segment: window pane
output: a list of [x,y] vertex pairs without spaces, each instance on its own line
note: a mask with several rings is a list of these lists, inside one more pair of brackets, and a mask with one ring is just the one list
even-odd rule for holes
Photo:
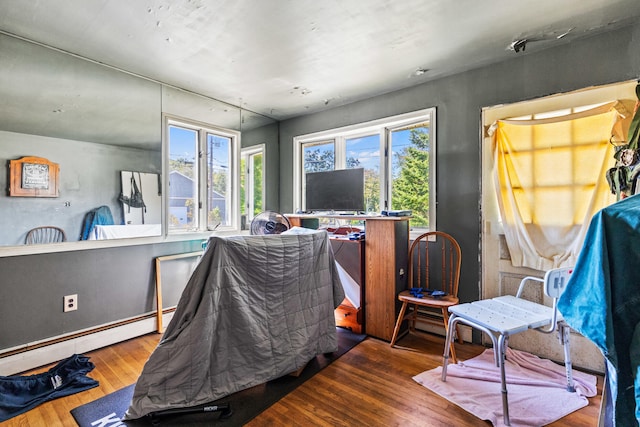
[[251,153],[243,153],[241,157],[241,189],[240,193],[241,201],[241,225],[242,229],[247,229],[252,219],[264,210],[263,203],[264,198],[263,173],[263,151]]
[[304,146],[303,157],[304,171],[305,173],[312,172],[316,172],[334,170],[335,168],[335,147],[333,142],[316,144],[311,145],[309,144]]
[[258,153],[250,156],[250,175],[252,179],[252,204],[251,206],[253,214],[251,219],[264,210],[263,205],[263,153]]
[[195,130],[170,125],[169,130],[169,220],[168,227],[169,231],[194,229],[198,227],[197,216],[198,197],[197,186],[197,156],[198,134]]
[[250,190],[247,186],[246,180],[247,176],[247,165],[248,159],[246,155],[242,155],[240,161],[240,168],[241,172],[240,177],[240,214],[242,218],[246,218],[247,206],[248,204],[247,199],[247,195]]
[[335,145],[333,141],[329,142],[303,145],[303,162],[302,187],[301,189],[302,199],[305,200],[306,186],[306,173],[327,171],[335,169]]
[[381,211],[380,204],[380,137],[378,133],[374,135],[349,139],[346,140],[346,168],[357,168],[361,167],[365,169],[365,208],[368,213]]
[[411,225],[418,227],[429,227],[429,206],[430,172],[429,163],[430,159],[429,146],[429,134],[428,123],[405,129],[391,131],[391,156],[392,204],[391,209],[412,210]]
[[231,172],[230,168],[231,138],[210,133],[207,133],[207,151],[208,155],[207,162],[207,193],[208,207],[207,222],[209,228],[215,228],[219,226],[229,226],[232,222],[230,217],[232,210]]

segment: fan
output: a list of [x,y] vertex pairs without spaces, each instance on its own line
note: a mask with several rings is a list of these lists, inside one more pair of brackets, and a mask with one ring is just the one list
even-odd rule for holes
[[283,215],[277,212],[271,211],[264,211],[253,218],[250,228],[250,233],[253,235],[280,234],[290,228],[290,224],[287,218]]

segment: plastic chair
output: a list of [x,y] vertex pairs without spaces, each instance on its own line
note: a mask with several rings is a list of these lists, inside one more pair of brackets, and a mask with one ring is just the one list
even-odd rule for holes
[[27,234],[25,240],[25,244],[29,245],[32,244],[41,244],[62,242],[66,242],[66,235],[63,229],[53,226],[42,226],[31,229]]
[[[449,308],[450,316],[443,360],[442,381],[446,381],[447,366],[449,357],[448,344],[452,342],[451,332],[459,322],[485,332],[492,340],[494,351],[495,362],[501,371],[501,384],[504,424],[510,426],[505,371],[505,357],[509,336],[532,329],[545,333],[551,333],[558,329],[560,342],[564,347],[564,353],[567,382],[567,389],[570,393],[575,391],[572,375],[572,366],[570,352],[570,329],[563,320],[562,316],[557,309],[557,301],[565,288],[573,268],[558,268],[547,271],[543,279],[535,277],[525,277],[521,282],[516,296],[507,295],[454,306]],[[529,282],[544,283],[544,293],[553,299],[553,308],[523,299],[521,296],[525,286]]]
[[[448,331],[448,308],[459,303],[457,298],[461,261],[461,250],[459,245],[453,237],[445,232],[435,231],[424,233],[415,239],[409,249],[408,261],[408,289],[401,292],[397,297],[402,304],[395,326],[390,345],[394,347],[402,324],[405,320],[409,320],[409,332],[415,332],[415,325],[417,320],[443,326]],[[455,349],[452,340],[449,344],[454,362],[455,360]]]

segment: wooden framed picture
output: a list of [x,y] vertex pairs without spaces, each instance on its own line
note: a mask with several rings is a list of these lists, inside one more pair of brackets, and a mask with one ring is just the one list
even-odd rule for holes
[[30,156],[14,160],[9,160],[9,175],[10,179],[9,196],[18,197],[59,197],[59,165],[44,158],[38,157]]

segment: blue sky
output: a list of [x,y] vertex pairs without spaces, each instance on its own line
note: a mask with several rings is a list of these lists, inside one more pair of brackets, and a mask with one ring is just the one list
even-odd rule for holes
[[[184,158],[188,160],[194,161],[196,157],[197,147],[196,143],[197,139],[197,132],[193,130],[174,126],[169,127],[170,153],[169,158],[173,160]],[[212,144],[209,144],[209,149],[213,155],[214,167],[216,166],[224,168],[228,168],[229,164],[229,138],[215,135],[209,133],[209,139]]]
[[[360,161],[360,165],[366,169],[372,169],[379,170],[380,154],[380,150],[379,135],[375,135],[349,139],[347,141],[347,158],[356,158]],[[393,150],[397,151],[401,150],[410,144],[410,130],[393,131]]]

